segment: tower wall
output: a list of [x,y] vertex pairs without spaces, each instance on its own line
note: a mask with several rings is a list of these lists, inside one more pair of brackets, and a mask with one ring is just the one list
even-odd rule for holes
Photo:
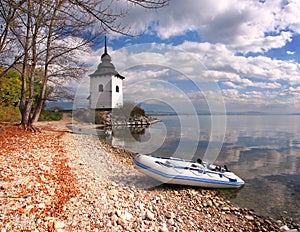
[[118,108],[123,106],[123,92],[122,79],[116,76],[115,75],[112,79],[112,108]]
[[93,109],[109,109],[113,108],[112,105],[112,79],[111,75],[106,75],[102,76],[95,76],[90,78],[90,108]]

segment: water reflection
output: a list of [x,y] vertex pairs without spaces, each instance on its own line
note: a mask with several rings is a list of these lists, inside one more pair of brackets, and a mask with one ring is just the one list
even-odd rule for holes
[[136,127],[118,126],[114,126],[106,129],[106,134],[104,137],[108,143],[114,146],[119,147],[125,147],[125,144],[131,144],[137,142],[142,142],[142,139],[144,139],[143,135],[145,135],[145,131],[147,127]]
[[[227,116],[227,125],[224,143],[216,162],[222,164],[227,164],[231,170],[235,172],[246,181],[246,185],[238,192],[234,194],[235,198],[232,200],[242,207],[253,208],[258,212],[278,219],[282,213],[300,223],[300,146],[300,116]],[[183,128],[176,116],[164,116],[160,118],[163,122],[155,124],[148,128],[113,128],[109,138],[111,144],[123,147],[134,152],[157,154],[168,157],[173,155],[178,148],[179,142],[184,144],[180,149],[180,154],[182,158],[191,157],[191,152],[193,158],[203,158],[210,140],[210,116],[199,116],[198,118],[200,125],[199,137],[195,139],[194,133],[189,133],[194,130],[193,124],[185,123]],[[186,116],[185,118],[188,122],[191,116]],[[198,148],[194,151],[195,142]],[[218,143],[221,141],[214,141]]]

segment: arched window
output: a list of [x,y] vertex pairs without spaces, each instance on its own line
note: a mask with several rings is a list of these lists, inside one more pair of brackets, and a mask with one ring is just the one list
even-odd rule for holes
[[99,92],[103,92],[103,85],[101,83],[98,88],[99,88]]
[[116,92],[119,92],[119,86],[116,86]]

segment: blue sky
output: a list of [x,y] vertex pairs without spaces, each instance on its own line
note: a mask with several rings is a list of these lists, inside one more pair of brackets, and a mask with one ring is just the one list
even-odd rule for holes
[[[267,0],[263,1],[255,0],[171,0],[169,5],[165,8],[153,11],[135,7],[130,8],[127,16],[121,20],[122,24],[130,26],[134,31],[144,35],[137,37],[127,37],[115,34],[108,34],[109,53],[117,70],[126,77],[124,81],[124,91],[130,90],[130,94],[145,95],[142,99],[151,101],[151,96],[164,99],[171,104],[180,104],[184,106],[186,101],[191,101],[197,109],[209,105],[216,111],[238,112],[253,111],[276,113],[300,113],[300,0]],[[103,51],[103,43],[94,48],[94,54],[90,54],[89,63],[99,64],[99,56]],[[184,83],[182,88],[165,88],[158,80],[172,84]],[[133,68],[144,64],[161,65],[161,69],[147,67],[144,72],[139,68]],[[177,76],[169,75],[170,70],[181,73]],[[187,87],[188,83],[198,86],[197,90]],[[155,81],[150,85],[149,80]]]

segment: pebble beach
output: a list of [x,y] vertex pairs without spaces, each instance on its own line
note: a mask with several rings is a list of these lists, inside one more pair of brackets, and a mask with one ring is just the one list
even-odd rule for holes
[[136,170],[133,164],[133,155],[119,148],[114,148],[99,139],[95,135],[75,134],[66,127],[72,122],[70,118],[65,118],[58,122],[40,122],[36,125],[40,131],[36,133],[22,130],[17,125],[10,123],[0,123],[0,232],[13,231],[159,231],[163,232],[172,231],[289,231],[297,232],[296,225],[287,219],[274,219],[257,215],[254,210],[241,208],[233,204],[218,192],[214,190],[180,186],[154,184],[150,187],[151,180]]

